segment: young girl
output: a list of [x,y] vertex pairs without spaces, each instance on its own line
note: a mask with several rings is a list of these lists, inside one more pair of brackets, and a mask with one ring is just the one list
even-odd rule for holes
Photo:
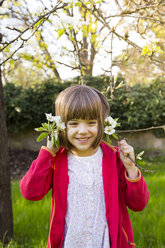
[[60,136],[61,145],[60,149],[49,147],[49,141],[47,147],[42,147],[37,158],[32,164],[29,170],[20,182],[21,193],[27,200],[41,200],[52,188],[52,202],[50,222],[50,230],[47,248],[130,248],[135,246],[133,239],[133,231],[127,209],[127,206],[134,211],[138,211],[143,210],[148,201],[149,193],[145,182],[141,173],[134,164],[128,157],[128,155],[134,160],[134,149],[123,140],[118,143],[119,148],[109,145],[102,140],[104,129],[104,120],[109,114],[109,105],[106,99],[100,92],[95,89],[90,87],[77,85],[68,88],[61,92],[57,98],[56,103],[56,115],[61,116],[62,120],[66,126],[66,133]]

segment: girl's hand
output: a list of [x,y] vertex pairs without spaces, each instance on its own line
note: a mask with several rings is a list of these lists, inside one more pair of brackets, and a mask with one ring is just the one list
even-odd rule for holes
[[56,147],[51,147],[51,140],[50,142],[49,137],[47,137],[47,147],[54,153],[55,153],[60,149]]
[[[135,161],[135,158],[134,151],[133,147],[128,144],[125,140],[122,140],[118,142],[118,143],[120,158],[124,165],[127,171],[128,175],[130,179],[134,179],[138,177],[138,170],[136,166],[134,165],[136,164],[132,162]],[[132,159],[133,161],[131,161]]]

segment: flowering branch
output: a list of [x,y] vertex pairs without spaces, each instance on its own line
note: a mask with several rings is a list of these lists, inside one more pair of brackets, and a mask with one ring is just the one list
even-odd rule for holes
[[[121,141],[123,139],[118,133],[115,129],[117,126],[120,126],[119,122],[118,124],[117,121],[119,119],[114,119],[110,116],[105,119],[105,127],[104,131],[106,135],[106,139],[109,144],[111,144],[111,141],[109,137],[111,135],[116,139],[119,141]],[[142,167],[138,164],[137,164],[136,160],[134,161],[129,155],[128,153],[128,157],[135,165],[137,167],[140,169],[141,169],[146,172],[155,173],[155,171],[152,171],[148,169]],[[143,155],[144,151],[143,151],[138,154],[136,154],[135,158],[139,160],[143,159],[140,157]]]
[[60,147],[59,136],[59,131],[64,132],[65,128],[66,128],[64,122],[63,123],[60,116],[52,116],[51,112],[50,114],[47,114],[46,112],[46,117],[48,121],[48,123],[42,123],[42,127],[36,128],[35,127],[35,131],[40,132],[42,132],[37,139],[37,142],[39,142],[48,137],[48,141],[50,142],[50,147],[52,147],[54,146],[58,148]]
[[[93,8],[89,8],[82,0],[78,0],[86,10],[88,10],[99,22],[103,24],[104,28],[105,27],[112,33],[121,40],[125,41],[128,44],[132,47],[133,47],[138,51],[141,53],[143,49],[142,48],[142,47],[138,45],[134,42],[130,40],[127,36],[123,35],[120,35],[115,29],[115,27],[110,27],[109,22],[108,22],[106,17],[104,16],[100,10],[101,9],[96,8],[96,5],[93,6]],[[160,3],[156,4],[155,6],[151,5],[150,6],[148,5],[141,6],[140,9],[136,9],[132,12],[128,10],[129,11],[123,11],[120,13],[120,17],[121,17],[126,14],[131,14],[135,12],[135,13],[141,11],[141,9],[146,9],[153,8],[156,6],[160,5],[160,7],[163,6],[160,0]],[[161,59],[157,58],[157,56],[153,54],[151,55],[153,56],[149,56],[149,57],[154,64],[157,65],[161,65],[164,71],[164,67],[165,63]],[[161,22],[162,24],[162,19]]]
[[[58,11],[56,10],[63,9],[63,8],[68,5],[65,3],[64,2],[61,6],[59,2],[53,9],[49,11],[42,15],[41,15],[26,28],[22,31],[20,30],[18,35],[15,38],[8,42],[2,43],[1,41],[2,46],[0,46],[0,52],[2,52],[4,50],[13,43],[14,43],[19,40],[23,41],[22,42],[20,46],[6,59],[0,63],[0,66],[7,62],[10,58],[11,59],[16,52],[25,45],[25,44],[33,35],[38,29],[39,27],[43,25],[45,21],[49,19],[50,15],[56,12]],[[23,36],[29,30],[30,30],[34,31],[28,38],[24,39]],[[38,27],[38,28],[35,27],[39,26]]]

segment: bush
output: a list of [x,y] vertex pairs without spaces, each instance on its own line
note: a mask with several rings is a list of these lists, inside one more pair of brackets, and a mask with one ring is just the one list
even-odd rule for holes
[[[60,83],[52,79],[37,85],[34,87],[25,88],[9,83],[4,87],[4,91],[5,105],[7,120],[8,131],[11,133],[15,133],[26,128],[31,128],[39,126],[41,123],[46,121],[45,117],[45,113],[54,113],[54,102],[58,94],[67,87],[73,84],[78,84],[78,78],[75,78],[71,81],[67,81],[63,83]],[[119,117],[119,121],[121,124],[120,129],[134,129],[145,128],[153,126],[164,125],[165,121],[165,84],[162,80],[158,79],[153,81],[151,85],[145,86],[136,85],[132,87],[125,86],[115,91],[114,99],[112,101],[107,93],[106,95],[110,105],[112,117],[116,118]],[[86,84],[96,88],[105,93],[109,83],[109,78],[101,76],[99,77],[85,77]],[[123,78],[118,78],[117,85],[122,79]]]
[[153,126],[164,125],[165,123],[165,82],[158,80],[153,81],[151,85],[145,86],[136,85],[132,87],[124,87],[116,91],[116,95],[113,101],[110,99],[111,112],[112,116],[116,116],[120,118],[121,126],[120,128],[123,130],[126,129],[134,129],[145,128]]
[[32,128],[37,126],[41,124],[41,122],[45,122],[45,113],[54,113],[54,102],[56,98],[60,91],[61,91],[70,85],[69,83],[63,84],[57,83],[59,84],[54,84],[53,81],[48,81],[48,82],[37,85],[33,89],[32,87],[26,88],[19,87],[14,85],[15,84],[8,83],[4,88],[5,109],[6,111],[7,123],[8,131],[11,133],[15,133],[26,128]]

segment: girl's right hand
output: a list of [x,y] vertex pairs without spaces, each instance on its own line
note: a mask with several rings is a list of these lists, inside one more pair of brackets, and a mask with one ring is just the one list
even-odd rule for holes
[[55,153],[60,149],[58,148],[53,146],[52,148],[51,145],[51,140],[50,142],[49,137],[47,137],[47,148],[48,148],[54,153]]

